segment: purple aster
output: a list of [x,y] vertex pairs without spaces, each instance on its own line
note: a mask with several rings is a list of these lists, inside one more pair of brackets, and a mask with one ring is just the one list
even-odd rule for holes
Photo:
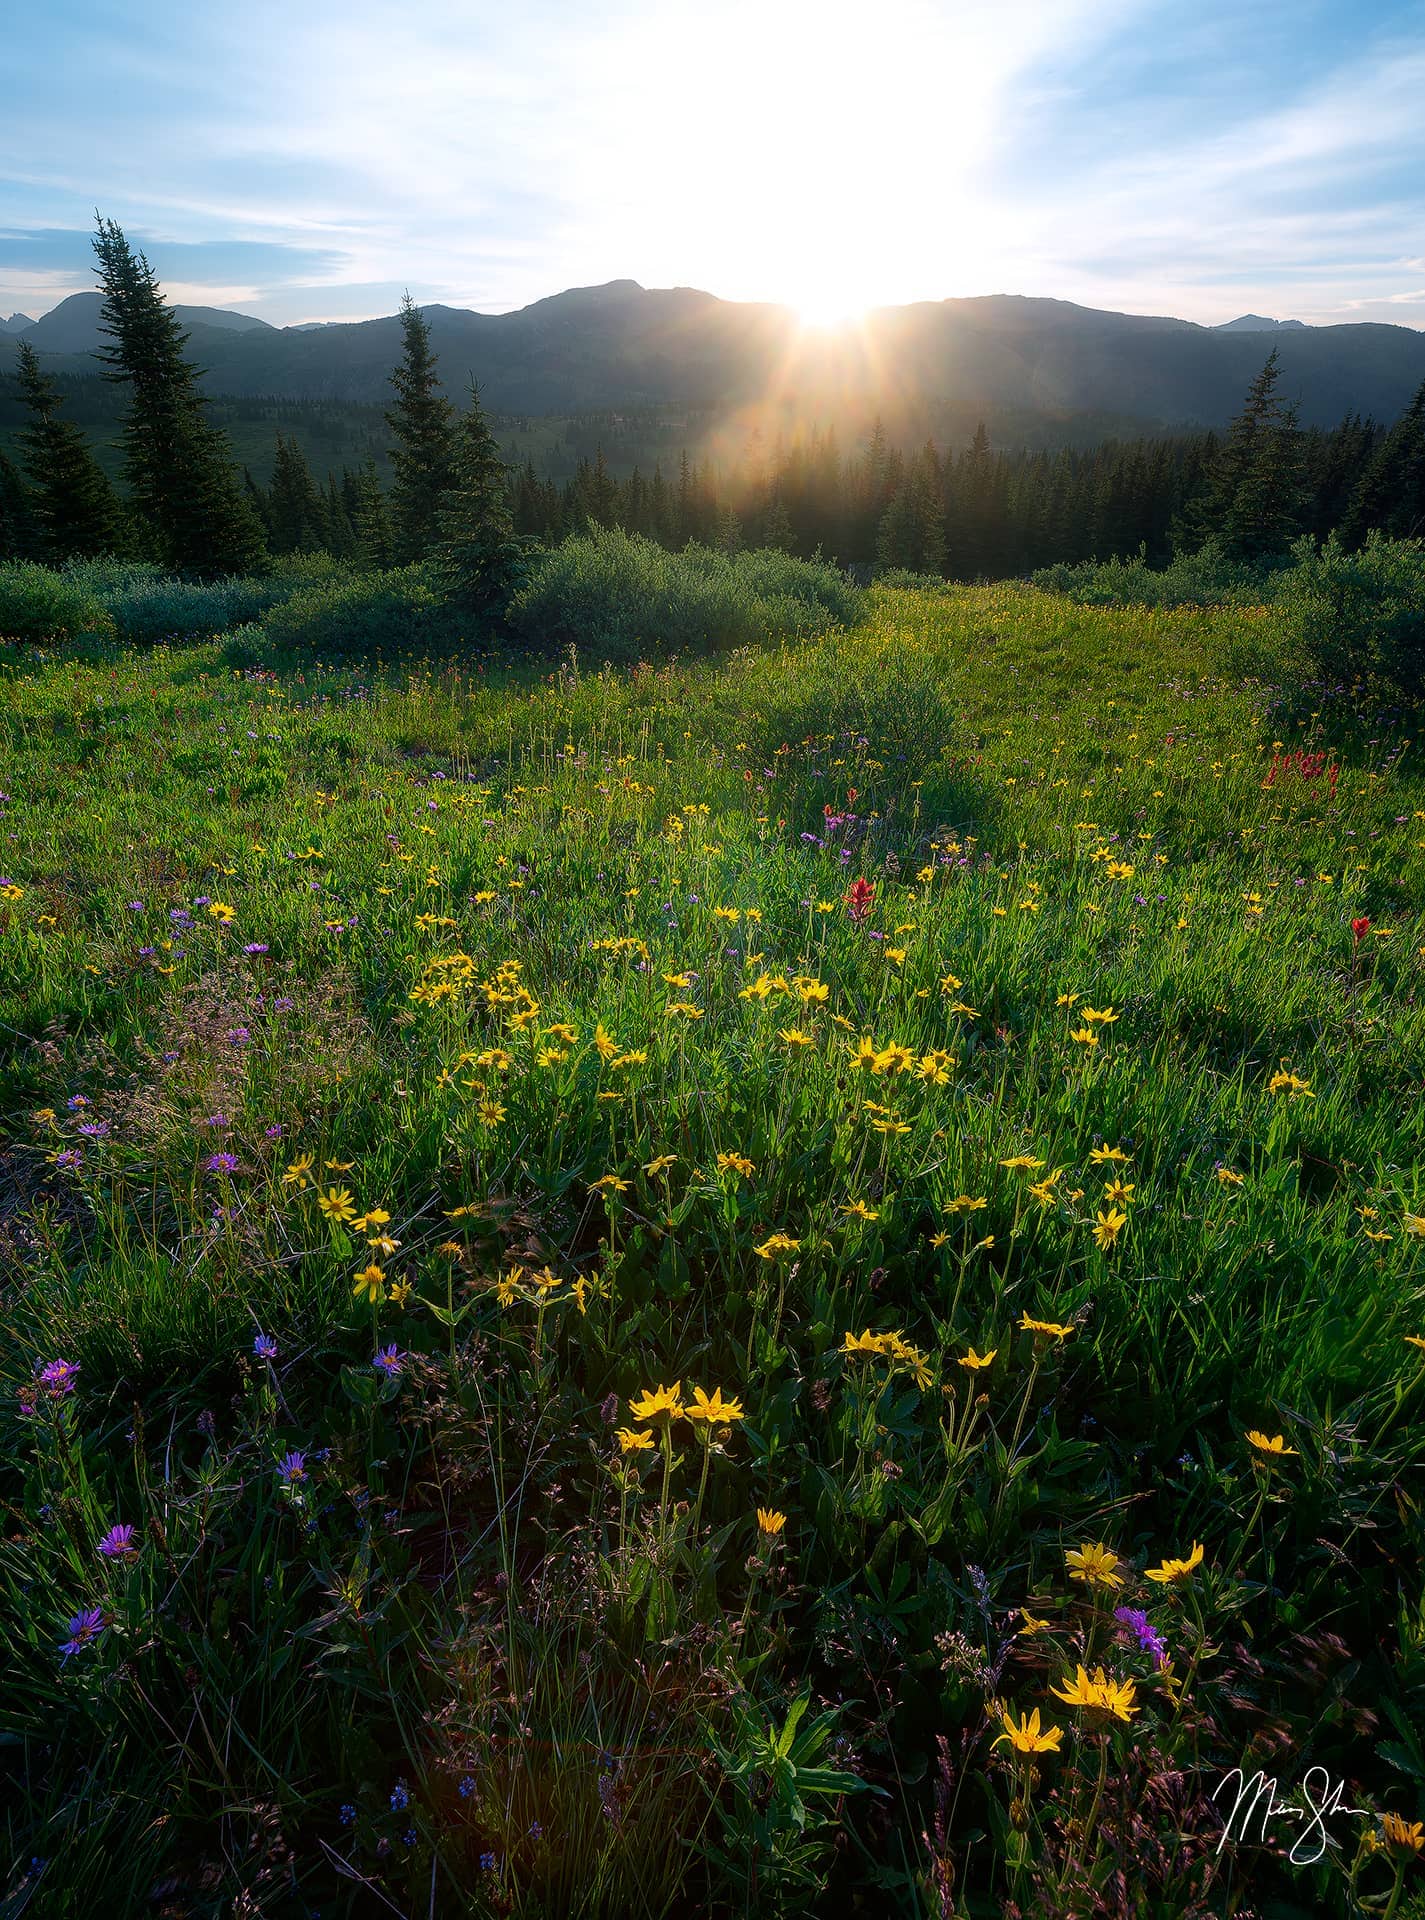
[[87,1097],[79,1094],[70,1097],[66,1103],[67,1110],[74,1111],[88,1106],[90,1103]]
[[228,1116],[220,1112],[208,1117],[204,1124],[210,1128],[219,1129],[225,1129],[231,1124]]
[[1144,1610],[1127,1607],[1118,1607],[1113,1617],[1131,1632],[1140,1648],[1151,1655],[1155,1668],[1162,1668],[1166,1655],[1166,1646],[1164,1641],[1149,1621]]
[[102,1609],[96,1607],[82,1610],[69,1619],[64,1630],[69,1638],[61,1643],[59,1650],[63,1659],[67,1660],[73,1653],[95,1642],[104,1630],[106,1625]]
[[402,1373],[406,1356],[393,1343],[386,1348],[377,1351],[372,1362],[373,1368],[388,1379],[395,1379]]
[[289,1450],[278,1463],[277,1470],[282,1479],[289,1486],[306,1477],[306,1457],[303,1452],[296,1450]]
[[253,942],[245,945],[243,949],[244,953],[252,956],[265,954],[270,950],[266,943]]
[[83,1156],[81,1151],[75,1147],[63,1151],[55,1156],[55,1165],[70,1168],[76,1168],[82,1165]]
[[120,1523],[111,1527],[98,1543],[98,1553],[108,1561],[137,1559],[138,1550],[134,1543],[135,1529],[132,1524]]
[[63,1359],[57,1359],[45,1364],[37,1373],[38,1384],[52,1397],[57,1399],[73,1392],[79,1368],[77,1364]]
[[268,1139],[277,1139],[282,1138],[283,1128],[280,1122],[266,1128],[264,1137]]
[[83,1136],[94,1138],[101,1138],[107,1135],[111,1130],[108,1122],[99,1121],[82,1124],[77,1130]]
[[132,912],[141,913],[145,911],[144,903],[140,901],[132,901],[127,904],[127,910]]
[[238,1169],[238,1158],[235,1154],[223,1152],[212,1155],[206,1163],[206,1170],[210,1172],[231,1174]]
[[256,1358],[269,1362],[276,1360],[278,1353],[278,1348],[275,1339],[268,1335],[260,1333],[255,1337],[253,1344],[253,1353]]

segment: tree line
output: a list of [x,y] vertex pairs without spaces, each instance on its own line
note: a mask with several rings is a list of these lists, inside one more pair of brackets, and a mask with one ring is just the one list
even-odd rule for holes
[[152,559],[182,574],[209,575],[259,570],[267,556],[323,551],[370,569],[431,561],[467,605],[499,605],[527,551],[601,524],[644,535],[676,551],[692,540],[719,548],[774,547],[807,557],[819,553],[862,570],[907,570],[968,580],[1022,575],[1052,563],[1144,555],[1158,566],[1213,539],[1233,558],[1270,561],[1303,533],[1359,547],[1373,529],[1398,538],[1425,535],[1425,384],[1390,428],[1353,414],[1332,430],[1303,430],[1281,392],[1275,348],[1227,431],[1106,442],[1093,450],[1011,451],[994,448],[983,425],[961,451],[897,448],[877,423],[864,445],[842,452],[834,429],[813,429],[727,466],[682,455],[675,472],[614,474],[599,448],[562,484],[525,465],[507,470],[472,383],[468,408],[459,413],[442,394],[427,324],[408,293],[401,307],[402,353],[392,376],[390,487],[383,487],[374,462],[317,480],[295,435],[277,433],[272,479],[264,488],[236,467],[224,435],[211,423],[182,329],[147,263],[112,221],[100,219],[94,239],[104,306],[106,377],[125,388],[123,492],[112,488],[28,343],[19,346],[18,387],[26,412],[19,465],[0,455],[0,556],[62,560],[104,553]]
[[473,611],[504,607],[523,552],[514,535],[505,467],[472,383],[467,410],[459,413],[439,390],[427,323],[408,293],[401,308],[402,357],[392,377],[392,487],[384,494],[370,462],[360,475],[318,489],[295,441],[279,437],[272,485],[262,490],[234,462],[226,437],[211,422],[183,329],[145,256],[132,248],[117,223],[98,216],[94,245],[103,300],[100,359],[124,392],[122,492],[110,486],[81,429],[63,415],[58,387],[27,342],[20,343],[17,378],[28,418],[19,435],[23,469],[0,455],[0,557],[29,557],[52,563],[106,554],[154,561],[178,574],[205,577],[259,572],[272,554],[318,549],[359,554],[375,567],[430,561],[449,596]]
[[1373,528],[1399,538],[1425,535],[1425,385],[1390,430],[1353,415],[1331,431],[1301,429],[1281,394],[1275,349],[1226,432],[1111,441],[1091,450],[996,451],[982,425],[961,452],[939,450],[932,441],[909,453],[891,445],[878,425],[863,447],[842,453],[833,430],[812,431],[729,473],[682,458],[676,473],[613,475],[600,453],[563,486],[539,478],[528,463],[512,478],[515,530],[551,543],[594,522],[618,526],[676,549],[691,539],[723,548],[774,546],[808,557],[818,550],[852,565],[938,574],[965,580],[1023,575],[1048,564],[1137,555],[1159,566],[1213,538],[1233,557],[1260,561],[1283,553],[1301,532],[1360,546]]

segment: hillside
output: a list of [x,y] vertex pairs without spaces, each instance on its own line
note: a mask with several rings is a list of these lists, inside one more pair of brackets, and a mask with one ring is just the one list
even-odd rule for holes
[[[1248,315],[1224,327],[1093,310],[1056,300],[1000,295],[884,308],[840,334],[809,332],[783,307],[726,301],[690,288],[651,290],[620,279],[599,287],[572,289],[510,314],[487,315],[435,304],[425,309],[448,388],[458,393],[473,375],[489,409],[506,414],[552,415],[657,407],[711,414],[732,426],[774,429],[800,419],[831,420],[855,434],[879,414],[897,437],[962,438],[983,418],[1001,444],[1045,444],[1228,421],[1263,359],[1266,331],[1280,354],[1285,392],[1300,401],[1302,424],[1331,425],[1353,410],[1384,420],[1396,417],[1425,376],[1425,333],[1406,327],[1364,324],[1316,328]],[[384,402],[400,336],[396,317],[342,325],[277,329],[239,315],[180,307],[211,393],[370,404]],[[75,295],[23,333],[58,373],[91,371],[98,295]],[[0,336],[0,367],[12,336]]]

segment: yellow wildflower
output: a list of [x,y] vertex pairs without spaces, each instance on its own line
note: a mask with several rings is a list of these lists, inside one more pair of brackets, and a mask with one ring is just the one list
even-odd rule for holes
[[1007,1708],[1000,1718],[1004,1730],[991,1745],[996,1746],[1007,1741],[1011,1743],[1015,1751],[1027,1754],[1059,1751],[1063,1729],[1046,1725],[1041,1728],[1040,1709],[1035,1708],[1016,1723],[1011,1712]]
[[1065,1556],[1071,1579],[1110,1590],[1120,1588],[1124,1583],[1123,1578],[1116,1570],[1119,1564],[1118,1556],[1102,1544],[1088,1544],[1076,1549],[1067,1551]]

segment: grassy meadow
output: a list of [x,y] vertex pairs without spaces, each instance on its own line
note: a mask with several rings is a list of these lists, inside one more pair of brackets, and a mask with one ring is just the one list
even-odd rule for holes
[[[1425,792],[1407,719],[1272,685],[1269,610],[1100,609],[1012,586],[875,593],[863,628],[671,664],[516,668],[476,656],[319,661],[246,629],[189,647],[11,646],[0,661],[0,1505],[0,1754],[6,1770],[3,1912],[72,1915],[1406,1915],[1425,1899],[1425,1191],[1421,1191]],[[1318,1823],[1281,1815],[1223,1837],[1222,1775],[1264,1766],[1290,1802],[1313,1766],[1340,1792]]]

